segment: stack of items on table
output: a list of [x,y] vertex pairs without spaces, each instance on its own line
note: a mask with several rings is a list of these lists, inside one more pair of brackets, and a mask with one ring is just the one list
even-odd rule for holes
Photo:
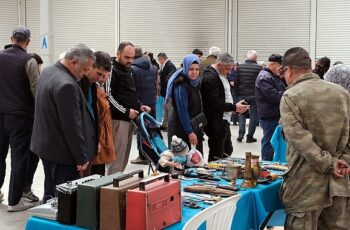
[[[84,228],[93,229],[161,229],[180,221],[182,217],[180,181],[177,179],[172,179],[168,173],[161,174],[144,178],[142,169],[128,173],[118,173],[103,177],[94,175],[74,181],[68,182],[57,186],[58,198],[57,221],[66,224],[77,225]],[[34,216],[47,217],[45,213],[36,213],[34,209],[30,211]],[[133,176],[138,173],[138,177]],[[52,209],[55,208],[48,206]]]

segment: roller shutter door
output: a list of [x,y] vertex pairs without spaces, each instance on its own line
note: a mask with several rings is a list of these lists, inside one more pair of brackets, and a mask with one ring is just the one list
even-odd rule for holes
[[41,45],[40,36],[40,0],[26,0],[25,12],[26,18],[26,25],[31,31],[31,40],[30,44],[28,48],[28,52],[34,52],[40,55],[41,50],[40,43]]
[[330,57],[332,64],[336,61],[341,61],[346,64],[350,64],[350,18],[349,14],[350,10],[350,1],[346,0],[334,0],[330,1],[322,0],[318,0],[317,5],[317,26],[316,53],[316,57],[321,57],[326,56]]
[[11,0],[1,0],[0,15],[0,50],[2,50],[4,46],[4,45],[12,43],[11,42],[10,37],[11,37],[13,29],[18,25],[18,14],[17,1]]
[[283,54],[288,48],[300,46],[309,51],[309,42],[310,6],[310,0],[291,0],[287,1],[273,0],[266,1],[256,0],[238,0],[237,39],[237,58],[239,62],[244,62],[246,58],[246,54],[248,50],[256,50],[258,53],[258,60],[266,62],[270,54],[275,53]]
[[225,46],[226,0],[217,0],[213,1],[209,0],[175,0],[150,0],[146,1],[142,0],[120,0],[120,41],[130,41],[142,47],[144,51],[154,52],[155,57],[160,52],[165,52],[172,61],[178,66],[186,54],[191,53],[194,48],[200,48],[207,56],[208,49],[212,46],[217,46],[224,50]]
[[57,59],[60,54],[79,43],[84,43],[96,50],[107,51],[110,55],[114,55],[115,51],[115,35],[114,0],[73,0],[75,1],[67,0],[60,0],[58,1],[53,1],[54,18],[53,22],[54,48],[54,57]]

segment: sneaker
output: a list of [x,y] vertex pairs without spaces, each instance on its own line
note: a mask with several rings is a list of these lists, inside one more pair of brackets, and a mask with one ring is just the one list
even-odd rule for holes
[[257,139],[256,139],[252,137],[247,137],[246,142],[249,143],[257,142]]
[[23,197],[33,202],[39,201],[39,198],[31,191],[30,191],[27,193],[23,192],[22,197]]
[[11,206],[9,205],[7,209],[8,212],[15,212],[29,209],[35,206],[34,205],[33,203],[29,203],[27,202],[22,198],[21,198],[18,204]]
[[1,202],[4,198],[4,195],[0,190],[0,200]]
[[131,164],[137,164],[148,165],[148,161],[144,159],[142,159],[139,157],[138,157],[135,159],[130,161]]
[[237,139],[238,142],[242,142],[244,135],[239,134],[238,138]]

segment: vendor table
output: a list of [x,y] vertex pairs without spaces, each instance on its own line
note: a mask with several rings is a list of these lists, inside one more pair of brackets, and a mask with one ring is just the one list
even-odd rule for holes
[[[255,229],[258,230],[268,215],[279,209],[283,209],[284,208],[279,198],[278,192],[282,181],[281,179],[277,179],[277,180],[265,185],[266,184],[260,184],[255,188],[243,190],[238,192],[241,196],[238,202],[233,221],[232,229],[239,230]],[[61,224],[56,221],[34,217],[30,217],[26,225],[26,230],[82,230],[82,228],[72,225],[67,225]],[[200,209],[193,209],[183,206],[182,213],[182,221],[168,227],[167,230],[176,230],[181,229],[189,219],[202,210]],[[182,187],[192,184],[197,181],[195,180],[181,181]],[[284,220],[284,216],[282,214],[281,224]],[[243,180],[237,180],[239,185]],[[220,183],[227,183],[222,180]]]

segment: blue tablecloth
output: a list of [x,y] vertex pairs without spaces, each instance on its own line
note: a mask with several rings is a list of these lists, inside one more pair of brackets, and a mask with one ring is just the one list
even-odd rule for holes
[[[284,208],[279,198],[278,193],[282,180],[279,179],[269,184],[264,185],[259,184],[256,188],[239,191],[241,197],[238,202],[236,211],[234,216],[232,228],[236,230],[259,229],[259,225],[262,223],[269,212]],[[49,220],[35,217],[30,217],[26,226],[26,230],[45,230],[49,229],[56,230],[80,230],[84,229],[76,226],[60,224],[56,221]],[[186,222],[196,214],[202,210],[198,209],[192,209],[187,207],[183,207],[182,214],[182,221],[168,227],[167,230],[175,230],[182,229]],[[196,182],[196,180],[191,181],[183,181],[182,183],[183,187]],[[243,180],[237,180],[239,185]],[[283,222],[283,214],[282,216],[281,225]],[[221,183],[227,183],[222,180]]]
[[[266,185],[259,184],[256,188],[248,189],[244,191],[238,191],[241,196],[237,204],[237,208],[233,220],[232,229],[236,230],[259,229],[259,225],[261,225],[264,220],[269,212],[275,211],[279,209],[284,209],[283,205],[279,199],[278,192],[282,181],[283,180],[279,179]],[[198,209],[192,209],[187,207],[183,207],[182,216],[182,221],[166,228],[168,230],[175,230],[182,229],[186,222],[190,219],[196,214],[202,210]],[[187,181],[181,183],[184,185],[192,184]],[[282,214],[282,218],[280,222],[282,226],[284,221]],[[237,180],[237,184],[242,183],[242,180]],[[222,180],[221,183],[227,183]]]
[[278,125],[275,130],[270,142],[274,150],[274,155],[273,160],[274,162],[287,163],[286,154],[287,146],[286,142],[283,137],[282,132],[282,126]]

